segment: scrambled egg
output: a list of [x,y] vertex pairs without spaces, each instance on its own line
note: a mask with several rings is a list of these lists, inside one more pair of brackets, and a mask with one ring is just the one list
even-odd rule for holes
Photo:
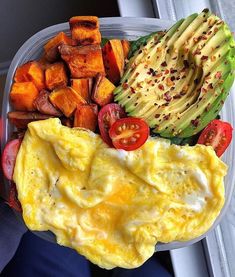
[[168,140],[151,138],[139,149],[129,152],[108,148],[99,136],[90,131],[83,129],[72,129],[62,126],[59,119],[54,118],[30,123],[17,157],[13,178],[17,186],[19,199],[22,205],[24,221],[30,230],[50,230],[56,235],[58,243],[75,249],[94,263],[104,268],[109,269],[117,266],[127,268],[138,267],[153,254],[157,242],[169,242],[175,240],[189,240],[201,235],[209,229],[218,215],[224,203],[224,188],[223,179],[228,168],[216,155],[212,148],[200,144],[193,147],[172,145]]

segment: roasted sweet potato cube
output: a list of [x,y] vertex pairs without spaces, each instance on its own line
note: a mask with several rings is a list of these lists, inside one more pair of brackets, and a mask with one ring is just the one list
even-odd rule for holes
[[71,118],[68,118],[65,117],[61,118],[61,121],[62,125],[66,126],[70,128],[74,127],[73,126],[73,121],[75,121]]
[[29,123],[33,121],[42,120],[47,119],[53,117],[53,116],[43,114],[36,112],[27,112],[19,111],[15,111],[13,112],[9,112],[8,114],[8,118],[10,121],[16,128],[21,129],[26,129],[28,124]]
[[67,45],[62,45],[58,48],[61,54],[62,59],[66,62],[70,70],[72,78],[84,78],[95,77],[97,73],[105,73],[101,50],[100,45],[94,44],[95,45],[77,46],[75,47]]
[[45,78],[46,86],[49,90],[53,90],[57,88],[61,88],[67,86],[68,80],[68,79],[64,63],[63,62],[59,62],[49,65],[45,72]]
[[93,89],[92,96],[92,100],[98,104],[98,105],[103,106],[113,101],[113,91],[115,88],[115,86],[105,77],[101,74],[97,74],[96,80]]
[[74,115],[74,127],[82,127],[88,129],[92,130],[90,131],[95,131],[97,124],[97,120],[98,110],[97,105],[93,104],[87,104],[83,105],[78,105]]
[[69,117],[72,115],[79,104],[85,104],[86,102],[77,92],[70,87],[66,87],[64,88],[58,89],[53,91],[50,95],[49,97],[52,104],[60,110],[61,110],[63,114],[67,117]]
[[101,35],[99,31],[99,22],[97,17],[95,16],[75,16],[71,18],[70,19],[69,21],[72,38],[76,41],[78,45],[99,44],[100,44],[101,40]]
[[22,111],[34,111],[35,109],[34,104],[33,104],[39,93],[38,89],[37,88],[34,84],[33,82],[22,82],[18,83],[14,83],[11,89],[10,96],[11,103],[15,110]]
[[31,61],[19,66],[16,70],[16,72],[14,78],[15,82],[28,82],[32,81],[39,91],[45,88],[45,83],[44,72],[39,63],[35,61]]
[[127,40],[121,40],[122,45],[123,49],[124,58],[125,60],[128,56],[128,54],[130,50],[130,42]]
[[112,83],[117,84],[122,76],[124,71],[124,54],[122,45],[121,40],[116,39],[112,39],[105,44],[102,50],[105,69],[107,76],[107,77]]
[[40,59],[37,60],[38,63],[44,72],[51,64],[46,58],[44,54]]
[[92,78],[82,78],[80,79],[71,79],[71,87],[79,94],[88,102],[90,102],[90,97],[92,88],[92,84],[93,82]]
[[63,32],[61,32],[56,35],[56,36],[52,38],[44,45],[45,55],[46,59],[51,62],[54,62],[59,58],[59,54],[58,47],[59,46],[63,44],[70,45],[75,45],[76,43]]
[[62,113],[55,107],[53,105],[50,101],[49,98],[50,93],[48,91],[44,90],[43,90],[39,92],[39,94],[35,100],[34,103],[35,108],[41,113],[43,114],[55,116],[62,116]]

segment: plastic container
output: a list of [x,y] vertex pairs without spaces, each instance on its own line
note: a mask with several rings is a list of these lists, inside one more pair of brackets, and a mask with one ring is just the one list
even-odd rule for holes
[[[16,68],[20,65],[30,60],[33,60],[39,58],[43,51],[43,46],[48,40],[59,32],[62,31],[69,33],[69,23],[63,23],[61,24],[55,25],[45,29],[37,33],[28,40],[23,45],[16,54],[10,66],[7,77],[4,94],[2,110],[3,128],[3,138],[1,144],[1,148],[2,150],[6,142],[10,139],[13,129],[13,128],[7,119],[7,113],[11,108],[9,104],[9,93]],[[145,18],[100,18],[100,28],[103,37],[114,38],[125,38],[129,40],[133,40],[139,37],[154,31],[168,29],[174,22],[164,20]],[[229,166],[228,174],[225,179],[225,195],[226,199],[225,204],[220,214],[209,231],[214,229],[221,220],[227,209],[232,196],[233,189],[235,181],[235,167],[234,169],[235,161],[234,149],[235,145],[235,140],[234,140],[223,157],[223,159]],[[235,127],[235,120],[234,109],[235,105],[233,97],[228,97],[221,113],[222,119],[229,122]],[[164,244],[159,242],[157,245],[157,249],[158,251],[174,249],[187,246],[200,240],[205,237],[207,233],[195,239],[185,242],[174,241],[174,242]],[[55,236],[50,232],[34,232],[39,236],[47,240],[55,242]],[[9,187],[9,183],[5,180],[5,186],[6,194]],[[23,219],[18,216],[21,220]]]

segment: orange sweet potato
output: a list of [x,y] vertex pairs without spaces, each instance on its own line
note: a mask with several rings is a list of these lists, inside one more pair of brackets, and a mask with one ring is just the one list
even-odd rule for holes
[[95,16],[75,16],[69,19],[69,21],[72,38],[76,41],[78,45],[99,44],[100,44],[101,40],[101,35],[99,31],[99,22],[97,17]]
[[45,88],[45,83],[44,72],[39,63],[35,61],[30,61],[18,67],[15,74],[14,78],[15,82],[28,82],[32,81],[39,91]]
[[74,41],[70,38],[63,32],[61,32],[56,35],[56,36],[52,38],[44,45],[45,55],[46,59],[50,62],[54,62],[59,58],[59,54],[58,47],[59,46],[63,44],[70,45],[75,45],[75,41]]
[[92,100],[101,106],[103,106],[113,101],[113,91],[115,88],[115,86],[105,77],[101,74],[97,74],[96,80],[93,88],[92,95]]
[[59,62],[49,65],[45,72],[45,79],[46,87],[50,90],[54,90],[54,89],[63,87],[67,86],[68,80],[64,63],[62,62]]
[[128,56],[128,55],[130,48],[130,42],[127,40],[121,40],[122,45],[123,49],[124,58],[125,60]]
[[34,84],[33,82],[22,82],[18,83],[14,83],[11,89],[10,96],[11,103],[15,110],[22,111],[34,111],[35,109],[34,104],[33,104],[39,93],[38,89],[37,88]]
[[8,118],[10,121],[16,128],[21,129],[26,129],[28,124],[29,123],[33,121],[48,119],[54,116],[42,114],[37,112],[27,112],[19,111],[15,111],[13,112],[9,112],[8,114]]
[[78,105],[74,115],[74,127],[82,127],[88,129],[92,130],[90,131],[95,131],[97,124],[97,120],[98,110],[97,105],[93,104],[86,104],[82,105]]
[[62,59],[66,62],[70,70],[72,78],[87,78],[96,76],[97,73],[105,73],[101,49],[99,45],[95,44],[94,45],[78,46],[75,47],[67,45],[62,45],[58,48],[61,54]]
[[124,54],[122,45],[121,40],[116,39],[112,39],[107,42],[104,46],[102,50],[103,55],[103,59],[107,76],[107,77],[112,83],[117,84],[122,76],[124,71]]
[[71,87],[79,94],[88,102],[90,102],[90,98],[92,86],[92,82],[93,82],[92,78],[82,78],[80,79],[71,79]]
[[37,61],[40,66],[44,72],[51,64],[47,59],[46,60],[45,54],[41,56],[42,57],[37,60]]
[[77,105],[81,104],[85,104],[86,102],[77,92],[70,87],[64,87],[66,88],[61,88],[53,91],[49,96],[50,100],[54,106],[61,110],[63,114],[67,117],[70,117],[74,112],[77,107]]

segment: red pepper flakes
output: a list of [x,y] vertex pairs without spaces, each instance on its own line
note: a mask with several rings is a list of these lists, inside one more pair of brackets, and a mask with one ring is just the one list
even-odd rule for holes
[[215,78],[220,79],[222,77],[222,73],[223,72],[219,71],[215,74]]
[[168,65],[167,64],[165,61],[160,65],[164,67]]
[[161,84],[159,84],[158,87],[160,90],[164,90],[164,86]]
[[169,74],[169,72],[170,72],[167,68],[164,73],[165,74]]
[[170,112],[169,114],[164,116],[163,119],[165,120],[169,120],[170,116]]
[[170,92],[166,92],[164,95],[164,99],[168,102],[170,102],[172,98],[169,93]]
[[135,93],[135,91],[133,87],[130,87],[131,92],[134,93]]
[[196,120],[191,120],[192,125],[195,127],[197,127],[199,124],[199,119],[194,119]]
[[126,89],[130,86],[126,83],[123,83],[122,85],[123,89]]
[[208,56],[204,56],[204,54],[201,58],[201,60],[208,60]]

